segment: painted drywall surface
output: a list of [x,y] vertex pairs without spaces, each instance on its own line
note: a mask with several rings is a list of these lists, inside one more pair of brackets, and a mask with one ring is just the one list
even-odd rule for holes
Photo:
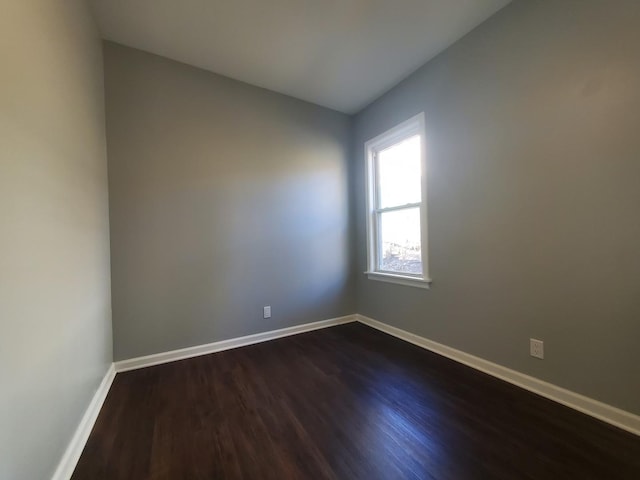
[[[360,313],[633,412],[640,413],[640,241],[640,54],[640,1],[551,0],[514,2],[356,116],[355,126],[358,258],[357,307]],[[368,280],[362,273],[366,268],[363,142],[421,111],[425,111],[427,127],[430,270],[434,283],[429,291]],[[545,361],[528,355],[529,337],[545,340]]]
[[[348,203],[348,146],[351,123],[347,116],[140,51],[105,42],[105,61],[109,166],[115,359],[125,359],[354,313]],[[262,319],[263,305],[272,305],[272,319]]]
[[101,43],[87,9],[82,1],[25,0],[1,2],[0,86],[0,479],[35,480],[50,478],[112,359],[109,259],[107,175]]

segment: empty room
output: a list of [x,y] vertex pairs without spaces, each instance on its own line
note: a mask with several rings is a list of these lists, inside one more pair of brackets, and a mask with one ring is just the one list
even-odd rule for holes
[[0,13],[0,480],[477,480],[639,480],[640,471],[640,0],[1,0]]

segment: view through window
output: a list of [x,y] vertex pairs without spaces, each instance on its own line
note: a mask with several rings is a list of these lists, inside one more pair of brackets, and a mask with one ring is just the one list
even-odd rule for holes
[[415,135],[403,141],[377,153],[376,157],[379,182],[379,187],[377,196],[380,234],[379,270],[393,272],[422,275],[420,219],[421,187],[421,164],[420,137]]

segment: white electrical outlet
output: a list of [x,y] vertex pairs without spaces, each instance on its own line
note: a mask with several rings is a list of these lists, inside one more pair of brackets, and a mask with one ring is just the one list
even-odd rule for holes
[[530,339],[530,355],[537,358],[542,359],[544,359],[544,341],[531,338]]
[[271,318],[271,306],[264,306],[263,309],[263,318],[266,319]]

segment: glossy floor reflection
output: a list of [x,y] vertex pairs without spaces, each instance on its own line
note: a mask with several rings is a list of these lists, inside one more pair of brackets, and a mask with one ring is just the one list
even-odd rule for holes
[[359,324],[349,324],[243,348],[121,374],[117,376],[72,479],[208,479],[452,479],[640,479],[640,439],[567,408]]

